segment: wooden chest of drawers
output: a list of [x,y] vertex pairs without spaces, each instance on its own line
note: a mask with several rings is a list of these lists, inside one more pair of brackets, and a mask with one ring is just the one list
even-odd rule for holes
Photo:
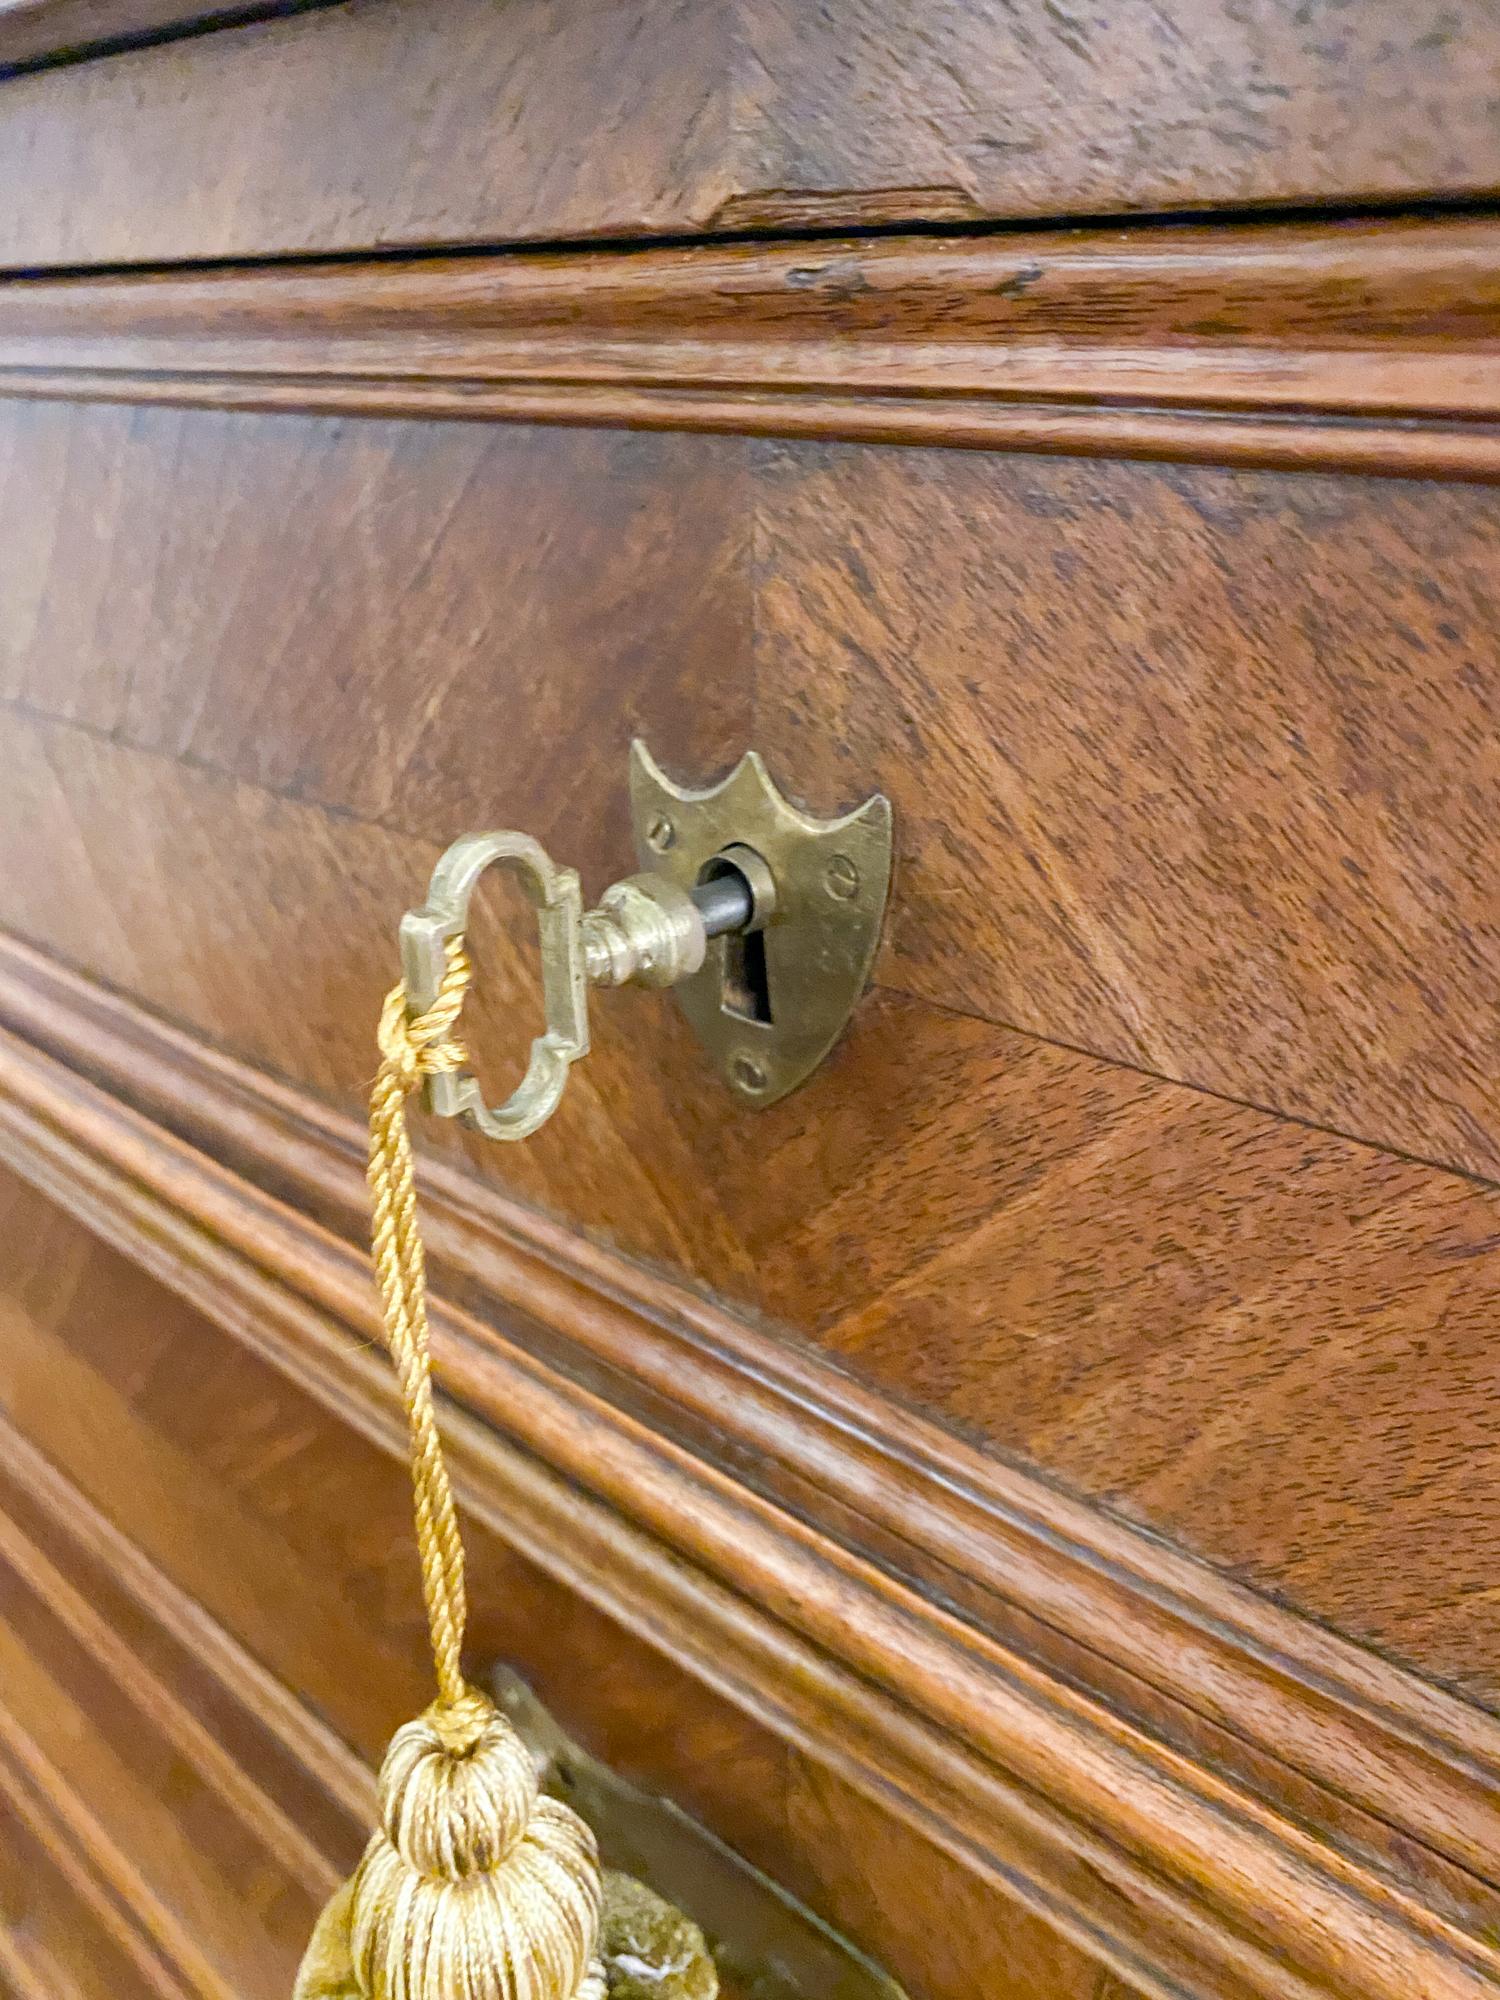
[[[896,881],[874,981],[829,1063],[767,1111],[734,1102],[667,995],[602,997],[595,1048],[550,1125],[515,1149],[420,1126],[447,1423],[475,1550],[473,1656],[517,1666],[582,1742],[691,1812],[923,2000],[1470,2000],[1500,1990],[1500,1409],[1490,1348],[1500,1295],[1497,826],[1500,555],[1500,20],[1479,1],[856,4],[804,11],[761,0],[362,0],[230,22],[129,0],[10,0],[0,14],[0,1199],[0,1991],[23,1999],[284,1995],[317,1905],[360,1847],[374,1760],[427,1674],[396,1410],[365,1261],[360,1116],[398,920],[455,834],[496,823],[530,830],[596,890],[632,865],[625,758],[635,736],[683,783],[710,783],[754,746],[791,797],[830,815],[881,789],[896,813]],[[538,1004],[524,936],[502,895],[485,906],[471,1043],[488,1078],[519,1061]]]

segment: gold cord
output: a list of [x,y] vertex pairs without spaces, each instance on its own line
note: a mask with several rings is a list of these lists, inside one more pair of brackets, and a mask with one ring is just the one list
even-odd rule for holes
[[463,1713],[466,1691],[461,1665],[466,1608],[463,1548],[433,1408],[424,1249],[416,1214],[414,1162],[405,1119],[406,1098],[429,1076],[451,1072],[466,1064],[466,1052],[452,1036],[470,982],[471,968],[460,938],[448,942],[446,969],[432,1008],[412,1018],[404,985],[397,985],[386,997],[377,1034],[382,1062],[372,1089],[367,1177],[372,1203],[371,1242],[388,1346],[395,1366],[409,1427],[417,1542],[439,1694],[444,1707]]
[[[541,1795],[533,1758],[507,1719],[462,1676],[466,1608],[463,1547],[434,1411],[424,1252],[417,1215],[414,1162],[404,1114],[407,1100],[425,1078],[454,1071],[468,1060],[453,1033],[470,983],[470,966],[460,938],[448,942],[446,968],[432,1007],[413,1017],[404,985],[387,995],[377,1034],[382,1060],[371,1094],[368,1180],[372,1203],[372,1251],[387,1338],[408,1420],[417,1543],[438,1688],[438,1701],[392,1738],[380,1774],[381,1819],[331,1927],[353,1984],[330,1989],[366,2000],[604,2000],[604,1978],[597,1956],[602,1886],[595,1840],[587,1825],[563,1803]],[[326,1938],[309,1957],[313,1977],[327,1952]]]

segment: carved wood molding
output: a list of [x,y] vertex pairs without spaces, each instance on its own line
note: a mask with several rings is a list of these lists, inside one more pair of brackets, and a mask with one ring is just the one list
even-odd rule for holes
[[[1500,1723],[866,1393],[805,1352],[638,1271],[437,1164],[423,1168],[426,1212],[444,1298],[436,1333],[464,1504],[536,1561],[1024,1902],[1148,1993],[1266,1999],[1329,1994],[1384,2000],[1491,1994],[1500,1978],[1493,1858],[1500,1848]],[[0,1157],[393,1453],[404,1441],[388,1371],[368,1344],[377,1324],[362,1252],[359,1128],[304,1096],[242,1067],[10,941],[0,964]]]
[[664,428],[1482,478],[1500,473],[1500,221],[1458,220],[1205,226],[449,257],[14,280],[0,286],[0,393],[19,396]]
[[[289,10],[280,0],[0,0],[0,77],[43,61],[120,48],[141,41]],[[301,0],[301,4],[318,4],[320,0]]]
[[[148,1734],[164,1739],[177,1759],[195,1772],[250,1843],[315,1898],[327,1896],[359,1852],[375,1805],[373,1779],[357,1758],[240,1645],[154,1565],[7,1419],[0,1417],[0,1568],[109,1678]],[[65,1883],[79,1909],[125,1959],[141,1988],[170,2000],[231,2000],[231,1989],[142,1865],[76,1784],[33,1738],[21,1716],[0,1712],[0,1799]],[[228,1746],[228,1740],[256,1743],[255,1777]]]
[[[131,1861],[102,1831],[81,1798],[69,1788],[37,1746],[0,1711],[0,1797],[8,1814],[34,1844],[45,1862],[63,1878],[82,1912],[122,1958],[142,1991],[165,2000],[233,2000],[179,1923],[162,1906]],[[26,1980],[26,1961],[13,1945],[0,1969],[10,1980]],[[24,1999],[53,2000],[55,1988],[34,1970],[37,1986],[18,1985]]]

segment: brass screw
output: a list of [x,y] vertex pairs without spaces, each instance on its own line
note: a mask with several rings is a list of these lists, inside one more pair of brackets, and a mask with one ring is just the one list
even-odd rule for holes
[[841,901],[851,900],[859,890],[859,876],[856,867],[846,855],[838,854],[829,861],[824,876],[824,883],[829,894]]
[[660,815],[653,820],[646,833],[646,840],[649,847],[657,853],[667,852],[673,845],[676,838],[676,830],[672,821],[664,815]]
[[766,1072],[762,1065],[751,1057],[742,1053],[735,1056],[730,1065],[732,1078],[738,1087],[750,1094],[759,1094],[767,1088],[768,1080]]

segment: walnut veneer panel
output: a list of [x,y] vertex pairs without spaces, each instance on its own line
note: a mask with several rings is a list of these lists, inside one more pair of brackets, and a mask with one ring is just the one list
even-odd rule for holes
[[547,0],[520,9],[480,0],[382,0],[209,35],[10,81],[0,99],[0,181],[20,193],[0,221],[0,261],[24,267],[773,226],[1088,215],[1194,206],[1459,196],[1500,186],[1500,145],[1492,114],[1500,28],[1482,0],[1367,0],[1361,8],[1309,9],[1290,0],[1128,0],[1104,18],[1034,0],[953,0],[916,10],[883,0],[822,12],[769,0]]
[[[1346,479],[807,447],[766,451],[757,462],[758,741],[814,795],[876,782],[894,798],[906,872],[882,973],[886,984],[1479,1174],[1500,1170],[1500,1069],[1487,994],[1500,978],[1500,926],[1483,852],[1500,804],[1500,684],[1490,639],[1500,542],[1500,498],[1489,491]],[[820,667],[810,686],[802,665],[815,643]]]
[[[9,1177],[0,1186],[0,1225],[13,1246],[0,1307],[0,1421],[16,1426],[75,1495],[72,1512],[124,1532],[170,1588],[187,1590],[214,1623],[372,1760],[392,1726],[426,1698],[425,1640],[402,1467]],[[1001,2000],[1098,2000],[1101,1972],[792,1750],[471,1527],[472,1656],[513,1659],[588,1741],[639,1780],[671,1794],[885,1960],[917,2000],[960,2000],[979,1982]],[[170,1776],[172,1809],[144,1802],[133,1773],[167,1748],[60,1626],[54,1603],[68,1582],[26,1587],[0,1566],[7,1617],[7,1698],[56,1761],[80,1760],[75,1775],[99,1821],[135,1802],[154,1836],[135,1849],[146,1884],[165,1910],[191,1915],[208,1970],[194,1991],[284,1992],[308,1898],[286,1863],[266,1860],[263,1846],[281,1811],[308,1817],[267,1755],[237,1743],[238,1768],[260,1807],[239,1815],[205,1783],[201,1740],[178,1748]],[[0,1485],[0,1529],[20,1547],[68,1539],[27,1494],[23,1453],[12,1453]],[[250,1892],[233,1873],[253,1825],[262,1844],[262,1877]],[[195,1689],[156,1667],[179,1719],[197,1714]],[[346,1866],[346,1836],[331,1838],[326,1866]],[[912,1911],[942,1907],[944,1924],[912,1923]]]
[[1472,487],[676,437],[11,407],[0,430],[10,588],[0,633],[0,689],[25,708],[381,826],[446,843],[457,824],[518,815],[598,880],[629,855],[619,761],[637,731],[684,776],[722,769],[753,734],[793,789],[832,808],[879,784],[897,804],[903,875],[879,980],[891,988],[1478,1174],[1500,1166],[1494,1037],[1465,997],[1494,983],[1500,948],[1481,845],[1500,804],[1499,691],[1486,654],[1500,499]]
[[[598,884],[625,863],[623,749],[640,726],[682,776],[709,775],[754,735],[792,788],[830,809],[879,781],[896,796],[903,854],[880,991],[827,1071],[769,1114],[742,1114],[716,1089],[668,999],[601,995],[595,1051],[548,1130],[506,1153],[424,1130],[521,1195],[807,1333],[891,1392],[1045,1466],[1352,1632],[1494,1699],[1500,1533],[1483,1470],[1498,1415],[1487,1357],[1500,1269],[1494,1193],[1400,1152],[1485,1163],[1492,1076],[1476,994],[1493,986],[1493,942],[1468,844],[1494,807],[1490,672],[1477,641],[1500,502],[1480,489],[579,433],[34,407],[6,411],[0,467],[12,589],[4,604],[0,921],[267,1067],[354,1107],[364,1092],[395,915],[415,898],[439,844],[465,826],[508,820],[535,829]],[[522,1043],[535,1002],[514,941],[487,926],[472,1040],[491,1071]],[[1362,1132],[1345,1138],[1226,1099],[1234,1095]],[[1250,1031],[1249,987],[1280,1041]]]
[[49,408],[0,421],[0,489],[7,501],[7,603],[0,635],[0,690],[25,706],[353,815],[446,838],[457,818],[550,798],[553,818],[532,828],[592,875],[614,868],[629,842],[628,804],[615,773],[632,733],[645,733],[671,759],[699,769],[737,756],[747,734],[750,698],[741,455],[733,445],[614,434],[248,420],[229,423]]

